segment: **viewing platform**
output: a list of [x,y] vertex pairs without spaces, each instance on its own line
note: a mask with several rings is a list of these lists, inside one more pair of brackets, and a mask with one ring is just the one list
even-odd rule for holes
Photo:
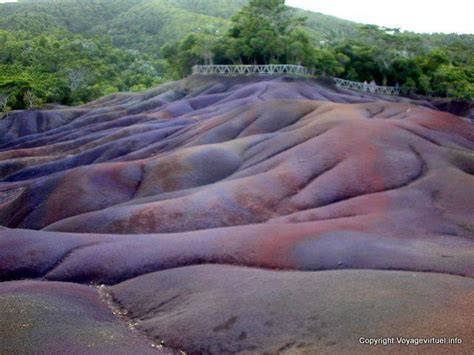
[[[267,65],[196,65],[192,67],[192,75],[224,75],[233,76],[256,75],[292,75],[302,77],[312,77],[315,75],[315,71],[299,65],[285,64],[271,64]],[[339,78],[331,78],[336,86],[338,87],[366,92],[377,94],[394,95],[400,94],[400,87],[384,86],[352,81]]]
[[392,95],[400,95],[400,88],[391,86],[380,86],[372,84],[352,81],[347,80],[338,78],[332,78],[336,86],[339,87],[356,90],[366,92],[379,94]]
[[271,64],[267,65],[195,65],[192,69],[192,74],[207,75],[277,75],[288,74],[298,76],[309,77],[314,75],[314,70],[311,70],[303,66],[287,64]]

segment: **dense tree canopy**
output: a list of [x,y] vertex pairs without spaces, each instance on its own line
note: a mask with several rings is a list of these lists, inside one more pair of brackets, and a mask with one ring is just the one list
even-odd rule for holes
[[229,63],[293,63],[312,67],[319,76],[335,76],[360,81],[375,79],[378,84],[399,85],[406,91],[425,95],[446,96],[471,100],[474,95],[474,35],[443,34],[423,35],[372,26],[359,26],[354,23],[332,17],[286,7],[283,0],[213,0],[67,0],[23,0],[17,3],[0,4],[0,110],[27,108],[49,103],[73,105],[86,102],[112,92],[141,90],[165,81],[188,75],[193,64]]
[[161,53],[174,67],[179,76],[188,75],[192,66],[198,64],[273,64],[292,63],[315,68],[319,62],[319,67],[323,67],[324,62],[335,61],[324,67],[324,74],[332,74],[339,73],[341,69],[337,64],[336,54],[329,50],[317,51],[315,43],[308,32],[303,28],[306,18],[295,16],[293,9],[286,6],[284,0],[251,0],[231,18],[230,26],[225,33],[210,27],[203,31],[191,33],[177,43],[167,43],[161,49]]
[[[304,19],[294,17],[291,10],[285,4],[284,0],[250,0],[249,4],[245,6],[231,19],[232,23],[227,35],[232,41],[234,57],[230,59],[244,63],[262,64],[265,63],[279,63],[288,61],[289,47],[293,44],[301,47],[301,51],[294,51],[298,61],[303,55],[303,45],[299,40],[301,36],[295,36],[293,32],[295,28],[303,23]],[[312,46],[309,41],[305,45]]]
[[373,26],[363,26],[359,28],[360,36],[339,41],[335,46],[336,52],[341,53],[349,57],[341,76],[348,79],[357,81],[374,80],[378,83],[388,85],[400,84],[404,91],[433,96],[450,97],[472,100],[474,96],[474,44],[472,36],[431,36],[408,33],[402,33],[395,29],[380,28]]
[[231,18],[230,26],[224,34],[216,30],[204,31],[195,31],[189,34],[180,41],[169,43],[162,47],[161,54],[169,61],[177,76],[189,75],[192,66],[196,64],[261,64],[284,63],[304,65],[315,70],[319,76],[337,76],[356,81],[374,80],[380,85],[400,85],[405,93],[413,93],[436,96],[446,96],[471,100],[474,95],[473,67],[473,36],[439,35],[419,35],[411,33],[403,33],[397,29],[386,28],[370,25],[357,26],[357,36],[339,37],[335,34],[327,40],[317,42],[305,25],[306,19],[295,15],[294,11],[286,6],[283,0],[252,0]]
[[[37,105],[44,102],[52,102],[64,104],[76,104],[88,101],[112,92],[139,89],[157,84],[163,80],[163,73],[158,70],[163,69],[166,64],[132,50],[120,50],[113,47],[108,43],[98,38],[85,38],[79,35],[45,35],[35,36],[25,32],[14,34],[10,32],[0,30],[0,89],[4,95],[9,95],[9,105],[10,109],[29,108],[33,102]],[[36,97],[33,101],[25,99],[25,92]]]

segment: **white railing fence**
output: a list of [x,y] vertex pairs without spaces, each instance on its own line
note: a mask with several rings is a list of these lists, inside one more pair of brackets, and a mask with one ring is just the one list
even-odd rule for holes
[[[192,75],[227,75],[231,76],[248,75],[292,75],[306,77],[314,76],[315,71],[299,65],[285,64],[271,64],[267,65],[196,65],[192,67]],[[373,93],[391,95],[396,95],[400,94],[400,87],[380,86],[366,83],[356,82],[338,78],[332,78],[335,85],[339,87]]]
[[207,75],[278,75],[287,74],[299,76],[310,76],[314,75],[314,70],[311,70],[303,66],[286,64],[272,64],[268,65],[195,65],[192,69],[192,74]]
[[372,84],[366,83],[356,82],[338,78],[332,78],[336,86],[344,88],[350,89],[379,94],[396,95],[400,94],[400,87],[384,86],[380,86]]

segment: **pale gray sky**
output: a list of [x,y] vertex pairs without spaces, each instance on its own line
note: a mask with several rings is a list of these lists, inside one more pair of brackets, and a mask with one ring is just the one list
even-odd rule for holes
[[468,0],[394,0],[390,1],[386,0],[286,0],[287,5],[330,15],[366,24],[373,24],[388,27],[397,27],[406,30],[417,32],[469,33],[474,35],[474,0]]
[[[326,14],[362,23],[391,27],[397,27],[406,30],[421,32],[467,33],[474,34],[474,0],[468,0],[390,0],[285,0],[288,5]],[[0,3],[12,2],[16,0],[0,0]]]

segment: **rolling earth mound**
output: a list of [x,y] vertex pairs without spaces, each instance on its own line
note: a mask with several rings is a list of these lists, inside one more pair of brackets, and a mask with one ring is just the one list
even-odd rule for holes
[[[253,353],[362,353],[387,351],[468,352],[474,350],[474,125],[470,119],[439,111],[430,102],[353,92],[302,79],[253,77],[237,78],[195,76],[139,94],[115,94],[80,107],[14,112],[0,122],[0,281],[0,316],[8,319],[0,328],[0,352],[47,352],[69,349],[78,352],[167,352],[179,350],[192,354]],[[389,348],[360,344],[360,337],[461,338],[462,344],[393,345]],[[10,309],[18,309],[25,319],[11,315]]]

